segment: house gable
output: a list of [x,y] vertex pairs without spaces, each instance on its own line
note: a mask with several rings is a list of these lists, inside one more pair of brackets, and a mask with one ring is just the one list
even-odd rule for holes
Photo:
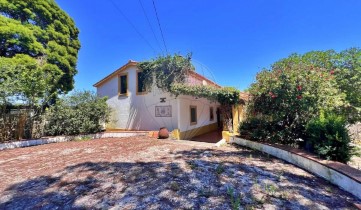
[[130,67],[135,66],[139,63],[138,62],[130,60],[129,59],[128,63],[127,63],[115,71],[104,78],[93,85],[95,87],[99,87],[113,78],[117,76],[122,72],[126,70],[126,69]]

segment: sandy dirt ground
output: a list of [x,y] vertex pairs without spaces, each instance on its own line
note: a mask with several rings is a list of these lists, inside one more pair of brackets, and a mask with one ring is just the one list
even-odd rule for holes
[[359,170],[361,170],[361,140],[353,140],[352,145],[353,146],[354,146],[356,150],[356,154],[355,155],[351,157],[351,159],[347,164]]
[[144,137],[103,139],[75,142],[67,142],[0,151],[0,209],[186,209],[330,209],[353,209],[353,203],[361,203],[357,198],[322,179],[288,163],[261,153],[244,148],[231,145],[217,148],[208,143],[182,141],[160,140]]

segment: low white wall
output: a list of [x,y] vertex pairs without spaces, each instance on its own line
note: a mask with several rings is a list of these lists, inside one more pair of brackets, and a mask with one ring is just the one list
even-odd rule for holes
[[328,167],[317,162],[302,156],[274,147],[236,137],[232,137],[230,142],[264,152],[298,166],[319,176],[324,178],[334,184],[340,187],[350,193],[361,199],[361,183],[343,174]]
[[136,136],[147,135],[147,132],[121,132],[119,133],[101,133],[85,135],[69,136],[59,136],[46,138],[30,140],[20,141],[5,143],[0,144],[0,150],[10,149],[22,147],[26,147],[39,145],[52,143],[56,143],[69,141],[77,139],[86,138],[96,139],[103,138],[116,138],[127,137]]

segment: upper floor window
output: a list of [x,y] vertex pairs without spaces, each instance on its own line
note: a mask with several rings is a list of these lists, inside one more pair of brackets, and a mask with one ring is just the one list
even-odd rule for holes
[[128,92],[128,75],[126,74],[122,74],[124,75],[120,75],[119,78],[119,89],[118,91],[119,95],[126,95]]
[[143,94],[147,91],[146,90],[144,83],[144,76],[143,72],[138,71],[137,74],[137,94]]

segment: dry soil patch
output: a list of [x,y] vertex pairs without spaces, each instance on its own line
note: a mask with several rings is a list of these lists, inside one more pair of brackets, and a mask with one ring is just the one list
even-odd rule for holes
[[118,139],[102,139],[80,142],[68,142],[44,145],[33,147],[0,151],[0,209],[20,209],[91,208],[98,209],[102,208],[145,209],[228,209],[238,206],[259,209],[336,209],[347,209],[352,208],[352,204],[360,201],[348,193],[329,183],[303,170],[285,162],[258,152],[239,147],[231,146],[216,148],[206,144],[188,144],[184,142],[161,140],[144,137],[133,137]]

